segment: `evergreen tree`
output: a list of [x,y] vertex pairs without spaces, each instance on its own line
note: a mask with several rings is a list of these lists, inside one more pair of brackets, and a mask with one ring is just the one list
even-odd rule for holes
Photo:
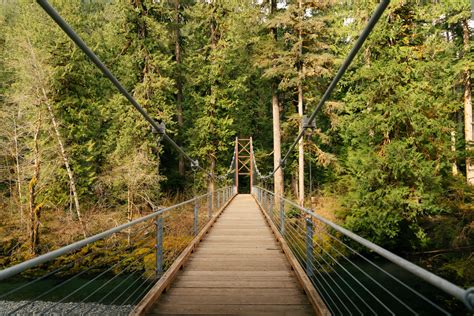
[[350,229],[382,245],[394,247],[407,247],[404,241],[415,247],[426,245],[429,240],[419,223],[424,216],[449,212],[441,202],[451,171],[452,152],[450,146],[450,131],[454,128],[453,115],[459,110],[461,105],[452,89],[454,73],[451,61],[455,56],[455,52],[442,35],[443,29],[432,23],[433,17],[426,18],[427,6],[418,6],[400,1],[392,4],[387,15],[373,33],[363,58],[359,58],[358,69],[345,79],[350,88],[346,92],[338,129],[344,142],[346,152],[344,162],[347,174],[340,179],[348,188],[346,200],[346,223]]

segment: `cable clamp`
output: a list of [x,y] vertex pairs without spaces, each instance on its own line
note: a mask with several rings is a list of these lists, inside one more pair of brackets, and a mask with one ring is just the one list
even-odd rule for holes
[[156,126],[152,126],[152,133],[156,135],[158,134],[162,135],[166,134],[166,127],[164,122],[160,119],[154,119],[154,121],[156,124],[158,128],[158,130],[154,127]]
[[191,168],[193,171],[197,171],[197,170],[199,167],[199,162],[196,160],[195,160],[191,162]]

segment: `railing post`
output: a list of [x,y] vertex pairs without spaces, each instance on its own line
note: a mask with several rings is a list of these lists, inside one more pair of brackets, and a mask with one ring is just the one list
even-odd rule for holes
[[308,276],[311,277],[313,276],[313,267],[312,269],[314,259],[313,256],[314,247],[313,242],[313,223],[311,219],[312,218],[306,218],[306,271]]
[[269,210],[270,216],[272,219],[272,221],[274,217],[273,210],[273,195],[271,194],[269,194]]
[[283,197],[280,197],[280,231],[281,235],[284,235],[285,233],[285,209],[284,211],[285,203]]
[[213,201],[213,192],[210,192],[208,199],[209,200],[208,203],[208,218],[210,219],[212,218],[212,214],[213,210],[212,211]]
[[163,273],[163,220],[162,216],[158,216],[156,219],[155,223],[156,227],[156,278],[160,278]]
[[221,192],[219,191],[217,191],[217,210],[221,209],[220,208],[220,204]]
[[194,235],[196,236],[198,233],[198,213],[199,207],[198,203],[199,203],[198,199],[196,199],[194,205]]
[[268,214],[268,192],[264,191],[264,196],[263,203],[265,211],[267,211]]

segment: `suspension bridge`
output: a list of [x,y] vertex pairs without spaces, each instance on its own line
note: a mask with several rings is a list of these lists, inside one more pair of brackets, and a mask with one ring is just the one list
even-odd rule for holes
[[[159,136],[190,162],[192,169],[203,171],[220,183],[221,188],[168,207],[157,209],[145,216],[0,271],[0,313],[9,315],[26,314],[184,314],[357,315],[433,315],[468,314],[474,312],[474,288],[464,289],[351,232],[318,214],[317,210],[307,209],[282,196],[276,195],[264,185],[279,168],[283,169],[290,153],[304,134],[302,129],[277,167],[267,175],[262,175],[256,161],[251,137],[236,139],[230,166],[226,174],[219,176],[209,173],[193,159],[167,135],[164,126],[154,121],[117,79],[46,0],[36,1],[129,101],[152,127]],[[379,5],[309,119],[309,127],[390,2],[384,0]],[[247,179],[250,192],[243,193],[242,179]],[[41,283],[43,287],[40,293],[34,291]],[[127,231],[129,238],[122,238]]]

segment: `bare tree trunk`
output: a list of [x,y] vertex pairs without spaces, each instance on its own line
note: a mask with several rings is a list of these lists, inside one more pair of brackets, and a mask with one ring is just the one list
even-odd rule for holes
[[[132,192],[131,194],[130,186],[128,186],[127,189],[127,218],[128,222],[131,222],[132,220],[133,215],[132,200]],[[127,231],[127,245],[130,246],[131,242],[131,226]]]
[[[452,175],[454,176],[458,175],[459,172],[456,160],[456,126],[451,132],[451,151],[455,154],[453,155],[454,159],[452,163]],[[445,33],[446,40],[448,43],[451,42],[451,33],[448,29]],[[455,119],[456,125],[458,122],[458,116],[456,112]]]
[[17,177],[17,186],[19,203],[20,217],[20,222],[22,226],[24,222],[24,215],[22,191],[21,180],[21,173],[19,157],[18,136],[17,122],[16,117],[13,122],[14,124],[14,147],[15,153],[14,151],[15,159],[15,165]]
[[[303,131],[303,116],[304,112],[303,101],[303,72],[302,49],[302,44],[303,39],[301,25],[298,30],[299,44],[299,52],[298,79],[298,112],[300,121],[299,124],[300,132]],[[300,206],[304,207],[305,192],[304,181],[304,136],[299,140],[298,147],[298,201]],[[303,17],[301,14],[302,6],[302,0],[298,0],[298,5],[300,12],[300,23],[302,23]]]
[[[80,205],[73,172],[70,166],[69,160],[63,143],[61,137],[56,119],[52,108],[49,102],[46,101],[46,103],[55,134],[58,145],[63,161],[70,183],[70,187],[73,197],[77,217],[81,227],[84,238],[88,237],[87,236],[86,228],[82,217],[80,209]],[[44,89],[42,89],[43,95],[47,101],[47,96]]]
[[[272,108],[273,130],[273,140],[274,162],[274,168],[277,168],[281,161],[281,138],[280,115],[280,108],[278,96],[278,88],[275,79],[272,85]],[[276,203],[280,203],[278,197],[284,195],[284,188],[283,169],[279,168],[274,175],[274,192],[277,197]],[[276,11],[276,0],[271,0],[271,7],[270,14],[274,14]],[[272,28],[272,32],[275,43],[277,40],[277,32],[276,28]]]
[[[464,111],[465,139],[468,157],[466,160],[466,172],[467,182],[472,185],[474,185],[474,165],[471,158],[468,156],[471,154],[472,148],[471,150],[473,140],[472,111],[472,102],[471,79],[471,72],[469,66],[466,67],[463,73],[464,95]],[[469,47],[470,33],[468,24],[467,20],[462,20],[463,35],[463,50],[465,58],[467,58],[469,51]]]
[[39,227],[41,215],[41,205],[36,204],[36,188],[38,184],[40,178],[40,174],[41,160],[39,149],[39,135],[41,127],[41,114],[39,112],[34,133],[34,148],[33,152],[34,156],[34,169],[32,178],[29,184],[29,200],[30,222],[30,250],[32,254],[37,254],[37,248],[40,242]]
[[[281,142],[280,119],[280,109],[278,97],[276,90],[276,84],[272,84],[272,103],[273,125],[273,140],[274,162],[274,168],[278,167],[281,161]],[[280,196],[284,195],[283,176],[283,171],[282,167],[275,172],[274,177],[274,191],[275,195]]]
[[[87,237],[86,229],[81,214],[79,201],[75,183],[74,175],[70,166],[68,157],[65,150],[61,137],[56,119],[50,103],[44,86],[41,87],[41,92],[48,109],[49,114],[51,119],[58,144],[63,161],[69,178],[70,184],[70,190],[72,191],[78,220],[81,226],[84,238]],[[40,85],[46,83],[42,81],[45,80],[44,75],[40,72],[41,66],[37,60],[35,51],[31,42],[27,38],[28,46],[35,67],[38,81]]]
[[[216,49],[218,40],[217,35],[217,27],[215,17],[215,3],[211,1],[212,9],[212,13],[210,26],[211,26],[210,32],[211,46],[211,65],[214,61],[214,57],[212,55]],[[208,193],[215,191],[215,178],[214,174],[216,166],[216,153],[214,149],[208,154],[210,164],[210,172],[211,176],[208,181]],[[210,110],[208,113],[209,117],[213,118],[216,114],[215,115],[216,107],[216,98],[215,94],[217,89],[215,81],[212,81],[210,89],[210,94],[211,98],[210,101]],[[214,135],[215,132],[214,127],[214,123],[211,119],[210,134]],[[213,199],[212,203],[214,208],[214,201],[215,197],[213,195]]]
[[291,177],[291,189],[294,195],[294,196],[298,197],[299,195],[298,177],[298,174],[296,172],[292,172]]
[[[216,160],[214,156],[212,154],[210,157],[210,174],[213,176],[209,178],[208,185],[208,193],[216,191],[215,190],[215,184],[214,175],[216,163]],[[212,200],[213,210],[214,208],[214,201],[216,198],[213,194],[213,202]]]
[[[452,131],[451,132],[451,150],[454,154],[456,151],[456,131],[454,130]],[[456,162],[456,160],[455,159],[452,163],[452,175],[454,176],[458,175],[458,168]],[[455,154],[454,155],[455,157]]]
[[[301,137],[298,144],[298,197],[299,205],[304,207],[305,192],[304,179],[304,137]],[[303,93],[302,84],[301,81],[298,85],[298,112],[300,120],[300,131],[304,130],[303,129]]]
[[[175,0],[175,21],[176,25],[175,34],[175,60],[177,65],[178,73],[176,79],[176,84],[177,92],[176,96],[177,116],[177,120],[179,128],[182,129],[184,124],[183,117],[183,85],[181,75],[181,47],[180,42],[181,38],[180,25],[180,0]],[[178,164],[179,175],[184,176],[185,174],[185,163],[184,156],[180,155]]]

